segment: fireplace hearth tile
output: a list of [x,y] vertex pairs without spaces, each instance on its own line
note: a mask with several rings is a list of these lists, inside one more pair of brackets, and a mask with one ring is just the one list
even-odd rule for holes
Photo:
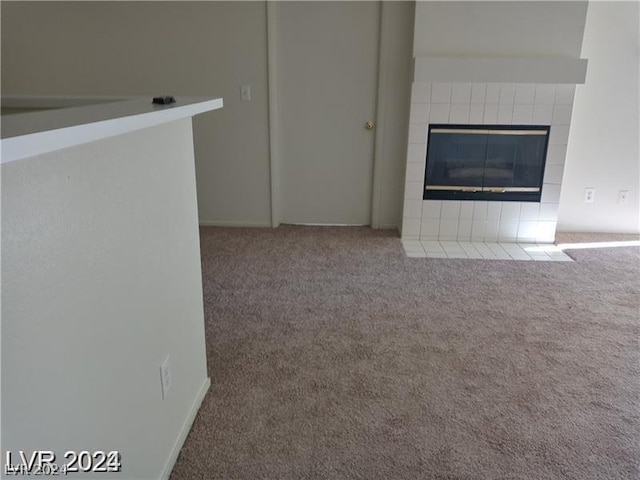
[[414,83],[412,87],[412,96],[411,101],[414,103],[430,103],[431,99],[431,83],[420,82],[418,83]]
[[473,220],[485,220],[487,217],[487,213],[488,201],[477,201],[473,203]]
[[520,217],[520,213],[521,207],[520,202],[510,202],[508,203],[504,203],[502,206],[500,218],[502,220],[513,220],[517,221]]
[[458,233],[457,237],[458,241],[471,241],[472,223],[472,219],[464,219],[460,218],[458,226]]
[[536,255],[532,256],[534,261],[553,261],[553,260],[550,256],[546,254],[541,254],[543,255]]
[[551,128],[549,138],[549,145],[567,145],[569,136],[569,125],[552,125]]
[[[408,163],[414,163],[423,164],[425,163],[426,149],[426,142],[420,142],[418,143],[412,143],[408,145],[407,158]],[[414,181],[422,180],[423,179],[417,178],[410,178]]]
[[506,242],[511,241],[515,242],[517,238],[518,226],[518,220],[501,220],[499,225],[498,240],[500,242]]
[[432,84],[431,93],[431,103],[438,103],[447,104],[451,102],[451,97],[452,83],[441,83],[437,82]]
[[485,102],[488,104],[498,104],[500,100],[501,85],[496,83],[489,83],[486,87],[486,97]]
[[465,124],[469,124],[469,118],[470,104],[452,104],[450,110],[449,121],[450,123]]
[[524,251],[520,245],[513,243],[502,243],[501,246],[508,254],[512,259],[517,260],[531,260],[531,257]]
[[500,124],[511,124],[513,116],[513,108],[515,106],[511,103],[506,104],[502,103],[499,106],[498,110],[497,123]]
[[471,104],[469,111],[469,124],[475,124],[482,123],[484,116],[484,105],[480,104]]
[[533,116],[533,104],[515,104],[513,110],[513,116],[512,120],[514,124],[527,125],[532,124]]
[[448,253],[447,252],[447,257],[450,259],[467,259],[469,258],[465,252],[463,251],[459,252],[455,252],[450,254]]
[[550,145],[548,149],[546,165],[564,165],[566,157],[567,145]]
[[440,253],[436,252],[430,252],[425,255],[428,258],[434,258],[445,259],[449,257],[444,252]]
[[534,105],[533,114],[533,123],[539,125],[547,125],[551,124],[552,119],[553,115],[553,105]]
[[426,125],[422,124],[410,124],[409,127],[408,144],[426,144],[427,139],[426,134]]
[[538,219],[541,221],[554,221],[558,218],[559,203],[541,203],[539,207],[539,214]]
[[489,124],[496,124],[498,121],[498,112],[499,104],[491,104],[487,103],[484,107],[484,123]]
[[488,243],[487,246],[492,252],[495,256],[496,259],[503,260],[511,260],[512,258],[501,246],[500,244],[496,243]]
[[487,220],[485,226],[484,240],[487,242],[497,242],[499,230],[499,220]]
[[516,87],[515,104],[533,104],[535,96],[535,84],[518,84]]
[[540,204],[536,203],[530,203],[522,202],[520,210],[520,220],[525,221],[538,221],[539,217]]
[[421,182],[407,182],[405,187],[406,191],[406,200],[418,200],[422,201],[423,187]]
[[[537,241],[550,242],[554,241],[562,177],[564,168],[575,89],[573,85],[518,83],[473,83],[419,82],[412,84],[412,103],[410,115],[410,132],[406,164],[405,195],[407,210],[403,215],[406,225],[403,229],[403,238],[446,241],[499,243],[533,242]],[[540,202],[509,202],[495,197],[490,201],[466,201],[458,207],[455,200],[442,201],[436,204],[436,200],[423,200],[418,217],[417,201],[424,196],[425,161],[429,123],[458,124],[462,127],[470,123],[476,125],[550,125],[550,132]],[[516,258],[521,259],[525,254],[514,250]],[[480,251],[470,251],[477,257]]]
[[464,251],[468,258],[473,259],[480,259],[484,258],[482,256],[475,247],[473,243],[464,244],[460,243]]
[[556,86],[552,84],[537,84],[536,87],[534,103],[540,105],[544,104],[547,105],[553,105],[555,96]]
[[432,103],[430,109],[430,123],[449,123],[450,104],[436,103]]
[[560,104],[573,104],[575,91],[575,85],[558,85],[556,89],[555,98],[555,103]]
[[519,223],[517,239],[519,243],[525,242],[535,242],[538,232],[538,222],[534,221],[522,221]]
[[404,216],[409,218],[413,218],[420,219],[422,216],[421,210],[422,208],[422,200],[405,200],[404,209]]
[[551,184],[556,184],[561,185],[564,168],[564,165],[547,165],[545,168],[544,177],[545,181]]
[[423,200],[422,217],[424,219],[439,219],[441,216],[441,209],[443,201],[437,200]]
[[469,104],[471,100],[471,83],[454,83],[452,86],[451,99],[451,103]]
[[474,215],[474,203],[476,203],[477,202],[469,201],[461,201],[460,206],[459,218],[462,219],[472,219]]
[[444,250],[439,241],[422,241],[421,243],[423,248],[425,252],[430,253],[444,253]]
[[473,83],[471,90],[471,104],[484,104],[485,102],[486,84],[482,83]]
[[408,254],[411,253],[415,253],[424,255],[425,252],[420,242],[418,241],[403,241],[402,243],[406,253]]
[[448,219],[458,219],[460,214],[461,202],[454,200],[448,200],[442,202],[441,213],[441,218]]
[[484,239],[484,234],[486,227],[486,220],[473,220],[472,223],[471,241],[476,242],[482,242]]
[[430,103],[417,103],[411,108],[410,121],[411,124],[427,124],[429,120]]
[[516,86],[513,84],[503,84],[500,89],[500,93],[499,104],[513,104],[515,101]]
[[542,203],[558,203],[560,198],[560,192],[561,184],[548,184],[544,183],[542,191],[541,200]]
[[548,254],[551,259],[556,262],[574,262],[572,261],[574,260],[564,253],[563,252],[557,253],[553,252],[555,253],[550,253]]
[[439,237],[453,240],[457,240],[458,226],[458,219],[452,219],[440,218],[440,226]]
[[421,163],[407,163],[407,167],[406,176],[408,180],[415,179],[424,179],[425,169],[425,163],[423,162]]
[[418,239],[420,235],[421,225],[421,220],[418,218],[407,218],[403,218],[402,231],[402,239],[409,239],[413,237],[416,239]]
[[464,250],[463,249],[459,243],[454,241],[441,241],[440,244],[442,248],[447,254],[457,252],[461,252]]
[[502,204],[498,202],[487,202],[487,212],[486,219],[489,220],[499,220],[501,216]]
[[553,221],[538,221],[537,224],[536,242],[542,242],[549,243],[554,241],[555,237],[556,228],[557,224],[555,220]]
[[552,125],[569,125],[571,120],[572,112],[572,105],[556,104],[553,109],[552,121]]
[[420,232],[420,237],[423,239],[430,239],[437,240],[440,233],[440,221],[438,217],[434,219],[424,219],[422,222]]
[[474,245],[476,249],[482,257],[483,259],[492,260],[497,259],[497,258],[494,252],[489,248],[487,244],[483,243],[476,243],[478,244],[474,244]]

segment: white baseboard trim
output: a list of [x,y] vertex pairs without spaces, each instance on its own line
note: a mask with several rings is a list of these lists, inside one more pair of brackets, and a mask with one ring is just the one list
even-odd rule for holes
[[[272,228],[271,223],[265,222],[219,221],[205,221],[199,221],[199,227],[237,227],[260,228]],[[351,227],[366,226],[368,225],[345,224],[316,223],[295,223],[291,225],[314,226],[344,226]],[[397,224],[383,224],[375,228],[380,229],[398,229]]]
[[378,225],[377,229],[394,229],[399,230],[399,227],[395,224],[384,224],[379,226]]
[[231,221],[212,221],[202,220],[198,222],[201,227],[217,226],[220,227],[244,227],[267,228],[271,228],[272,226],[270,222],[253,222]]
[[163,480],[168,480],[180,452],[191,428],[203,400],[211,384],[211,379],[207,377],[196,397],[189,413],[185,421],[178,437],[171,451],[163,470],[160,479]]

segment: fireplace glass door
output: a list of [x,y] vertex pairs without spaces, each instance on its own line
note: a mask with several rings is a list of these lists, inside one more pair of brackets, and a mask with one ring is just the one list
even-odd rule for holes
[[549,130],[547,126],[430,125],[429,132],[425,178],[424,199],[527,201],[540,201]]

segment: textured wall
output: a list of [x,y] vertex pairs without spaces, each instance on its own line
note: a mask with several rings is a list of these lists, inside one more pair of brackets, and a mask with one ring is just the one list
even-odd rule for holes
[[499,2],[469,1],[418,1],[416,8],[416,25],[414,39],[414,56],[554,56],[579,57],[587,5],[587,1],[543,2],[529,1]]
[[[2,90],[4,94],[133,95],[173,94],[223,96],[225,105],[222,115],[204,114],[194,119],[195,146],[200,222],[212,224],[270,226],[270,196],[266,2],[53,2],[2,2]],[[385,38],[389,59],[386,75],[389,88],[385,101],[386,123],[380,192],[380,226],[398,226],[401,218],[403,175],[411,68],[411,49],[414,2],[389,2],[384,8],[390,19]],[[241,103],[239,87],[248,84],[252,86],[252,101]]]
[[[640,156],[639,139],[640,83],[639,79],[640,65],[640,8],[637,2],[589,2],[582,56],[589,59],[586,83],[577,87],[567,157],[567,162],[560,204],[558,229],[565,231],[586,231],[640,233]],[[583,203],[585,187],[596,187],[594,203]],[[618,203],[619,190],[629,190],[627,205]]]
[[[191,123],[188,119],[2,165],[2,447],[18,456],[18,450],[52,450],[61,457],[66,450],[119,450],[122,455],[122,474],[96,473],[98,478],[159,478],[198,398],[208,383],[204,343],[203,309]],[[162,401],[159,366],[168,354],[172,365],[173,386]]]
[[[195,144],[200,221],[249,225],[266,225],[270,223],[267,65],[266,54],[266,7],[264,2],[2,2],[2,94],[141,95],[194,95],[224,97],[224,114],[203,114],[194,119]],[[252,100],[247,103],[240,100],[240,85],[252,85]]]

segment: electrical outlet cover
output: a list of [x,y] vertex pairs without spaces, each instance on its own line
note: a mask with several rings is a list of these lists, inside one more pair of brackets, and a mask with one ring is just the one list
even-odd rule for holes
[[589,187],[590,188],[585,188],[584,195],[584,203],[594,203],[595,192],[595,188]]

